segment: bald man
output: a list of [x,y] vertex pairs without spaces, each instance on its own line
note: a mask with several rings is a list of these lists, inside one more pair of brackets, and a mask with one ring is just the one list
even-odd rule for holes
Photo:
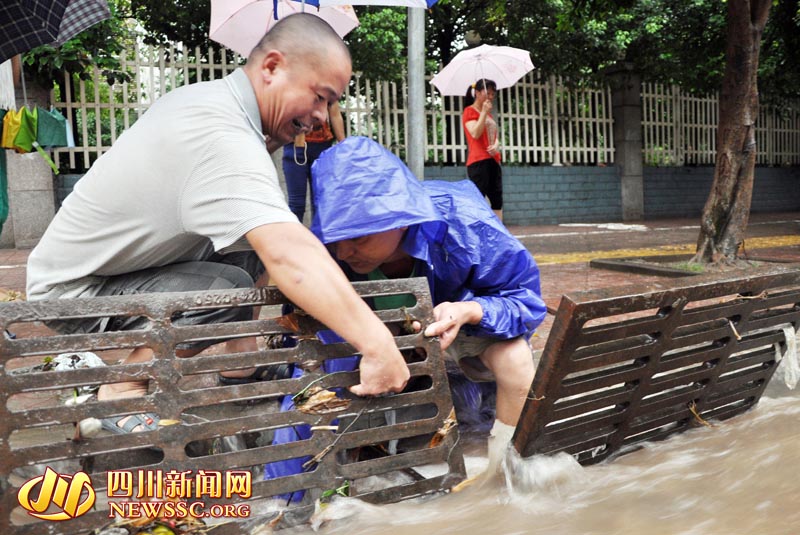
[[[286,203],[270,153],[327,118],[327,108],[340,98],[351,76],[351,60],[345,44],[323,20],[310,14],[296,14],[279,21],[250,54],[246,66],[219,80],[188,85],[163,96],[98,160],[76,186],[29,257],[27,273],[28,300],[250,287],[264,283],[268,276],[288,298],[353,344],[363,355],[360,384],[351,389],[360,396],[402,391],[410,373],[388,330],[359,297],[322,244],[295,218]],[[51,322],[51,327],[65,334],[140,329],[148,319],[123,317]],[[158,415],[150,413],[102,419],[104,429],[119,434],[158,428]],[[198,324],[246,319],[253,312],[247,308],[185,313],[173,322],[177,324]],[[99,401],[146,395],[147,383],[129,382],[102,385],[98,393]],[[222,382],[249,382],[272,377],[274,369],[261,368],[225,371]],[[144,362],[154,357],[150,348],[138,348],[124,359],[124,363]],[[230,351],[256,350],[255,339],[228,342]],[[205,347],[196,343],[179,346],[178,356],[192,356]]]

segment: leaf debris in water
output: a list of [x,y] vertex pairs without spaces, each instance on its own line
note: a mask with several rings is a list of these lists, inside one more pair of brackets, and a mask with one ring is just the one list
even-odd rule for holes
[[307,414],[323,414],[341,411],[349,407],[351,400],[337,397],[335,392],[315,386],[308,389],[303,396],[295,400],[297,410]]
[[429,444],[429,448],[433,448],[439,446],[444,440],[449,433],[457,424],[455,409],[452,407],[448,416],[443,423],[442,427],[438,429],[432,438]]

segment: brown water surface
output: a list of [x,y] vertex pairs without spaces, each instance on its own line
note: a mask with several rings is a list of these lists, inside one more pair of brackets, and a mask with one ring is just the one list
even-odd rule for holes
[[[469,534],[584,535],[800,535],[800,386],[792,392],[783,384],[779,369],[759,404],[748,413],[708,428],[698,428],[596,466],[582,468],[566,455],[515,462],[509,486],[502,484],[472,487],[460,493],[384,506],[371,506],[351,499],[340,499],[318,514],[315,528],[322,534],[464,535]],[[481,456],[467,457],[469,472],[478,471],[487,461]]]

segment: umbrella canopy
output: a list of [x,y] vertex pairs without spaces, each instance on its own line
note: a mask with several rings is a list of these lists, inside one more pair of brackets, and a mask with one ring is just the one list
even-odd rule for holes
[[494,81],[499,89],[510,87],[526,74],[534,68],[528,51],[506,46],[481,45],[481,46],[460,52],[452,59],[450,63],[432,78],[431,83],[444,95],[463,96],[468,88],[479,79],[486,79]]
[[26,52],[38,46],[48,44],[59,46],[84,29],[110,16],[107,0],[4,0],[0,5],[0,63],[18,54]]
[[211,20],[209,37],[230,49],[244,56],[248,56],[264,35],[278,20],[291,14],[303,11],[318,16],[327,22],[339,36],[344,36],[359,25],[358,18],[350,5],[340,5],[329,7],[315,6],[316,0],[303,3],[295,0],[211,0]]
[[57,38],[51,43],[55,46],[60,46],[70,39],[93,25],[106,19],[110,18],[111,14],[108,5],[107,0],[71,0],[67,6],[59,30]]

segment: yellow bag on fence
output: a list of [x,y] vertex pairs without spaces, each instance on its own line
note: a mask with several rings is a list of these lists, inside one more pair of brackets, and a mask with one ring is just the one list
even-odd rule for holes
[[3,119],[3,129],[2,138],[0,144],[3,148],[13,149],[20,153],[26,153],[32,151],[36,140],[37,130],[37,110],[30,111],[24,106],[18,110],[9,110]]
[[3,119],[2,137],[0,139],[0,147],[10,149],[15,149],[14,140],[20,128],[21,120],[21,110],[8,110]]

